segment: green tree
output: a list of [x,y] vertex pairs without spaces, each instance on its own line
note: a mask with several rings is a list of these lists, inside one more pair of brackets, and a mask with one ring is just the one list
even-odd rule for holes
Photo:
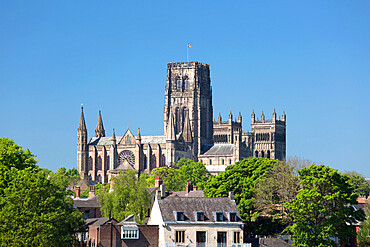
[[180,169],[176,167],[169,167],[165,166],[163,167],[159,167],[153,170],[146,180],[147,180],[150,186],[154,186],[154,182],[156,177],[161,177],[165,186],[166,193],[167,192],[180,191],[185,189],[186,183],[186,181]]
[[344,239],[355,234],[354,230],[348,226],[364,219],[364,214],[362,210],[357,211],[352,205],[357,203],[358,194],[354,193],[353,188],[349,182],[349,178],[336,170],[323,165],[312,165],[299,171],[301,188],[298,192],[296,199],[289,203],[284,204],[289,210],[289,212],[293,218],[293,224],[287,228],[294,234],[294,246],[336,246],[335,242],[330,237],[340,237],[340,239]]
[[3,167],[9,169],[12,167],[19,169],[24,169],[28,167],[36,168],[36,165],[37,161],[33,157],[37,157],[31,153],[29,149],[23,150],[24,149],[16,144],[15,144],[13,140],[6,138],[0,138],[0,165],[1,165],[5,166]]
[[191,181],[193,185],[195,185],[199,187],[199,189],[204,189],[205,185],[211,174],[208,171],[203,163],[199,162],[194,162],[193,160],[187,159],[181,159],[174,165],[178,166],[180,171],[183,178],[182,180],[185,181],[185,185],[186,187],[186,182]]
[[113,185],[113,191],[111,192],[106,191],[98,194],[98,199],[101,206],[101,211],[104,216],[109,216],[109,210],[111,210],[112,216],[119,221],[124,219],[131,214],[135,214],[136,218],[139,223],[143,223],[145,217],[150,203],[149,195],[146,189],[147,185],[145,179],[136,177],[136,172],[132,170],[127,170],[129,171],[122,172],[115,179]]
[[73,196],[73,192],[69,189],[72,187],[77,184],[80,180],[80,177],[78,172],[76,168],[73,168],[68,170],[64,167],[60,167],[56,173],[49,173],[49,179],[51,180],[61,188],[67,188],[68,190],[68,194]]
[[[265,179],[258,182],[256,186],[255,203],[258,210],[263,215],[273,217],[271,225],[276,224],[276,233],[271,228],[267,234],[277,234],[284,230],[285,226],[291,223],[292,219],[283,205],[285,203],[291,202],[296,196],[299,189],[299,179],[295,167],[290,166],[290,164],[285,162],[279,162],[272,167],[268,172]],[[266,224],[264,224],[263,229],[265,229]]]
[[255,202],[255,193],[256,191],[255,186],[264,179],[267,173],[271,168],[273,166],[279,162],[277,160],[262,158],[250,158],[237,162],[233,165],[226,167],[225,171],[221,173],[217,176],[213,176],[207,181],[204,193],[206,197],[226,197],[229,190],[234,192],[236,202],[243,221],[245,224],[245,232],[248,237],[255,234],[255,228],[253,225],[254,222],[261,214],[257,208]]
[[73,208],[73,202],[71,198],[67,197],[66,189],[48,179],[48,171],[37,167],[36,162],[33,158],[34,156],[28,149],[24,150],[9,139],[4,138],[0,138],[0,212],[0,246],[71,246],[74,240],[73,233],[78,229],[83,226],[84,222],[81,213],[77,210]]
[[354,193],[356,193],[363,196],[369,196],[370,192],[370,186],[369,184],[362,175],[354,171],[346,171],[344,174],[349,177],[349,182],[354,188]]
[[357,236],[358,246],[363,247],[365,247],[370,246],[370,219],[368,215],[365,220],[361,223],[360,229]]

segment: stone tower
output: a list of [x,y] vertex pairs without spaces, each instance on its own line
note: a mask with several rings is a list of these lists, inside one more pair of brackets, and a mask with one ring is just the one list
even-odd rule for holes
[[251,132],[253,136],[253,157],[262,157],[282,160],[286,160],[286,116],[284,111],[281,119],[276,119],[276,113],[274,109],[272,116],[272,120],[266,120],[263,111],[260,118],[260,120],[255,118],[254,110],[251,115]]
[[87,135],[87,131],[84,117],[83,108],[82,106],[81,108],[81,115],[78,129],[77,134],[77,169],[80,174],[81,179],[86,179],[87,177],[87,164],[88,156]]
[[[192,145],[193,160],[196,160],[202,150],[203,144],[213,144],[213,123],[212,90],[210,82],[210,72],[208,64],[193,62],[183,63],[168,63],[167,68],[167,81],[165,91],[164,124],[164,130],[167,140],[171,140],[172,146],[178,138],[182,137],[184,141]],[[172,157],[173,162],[177,161]]]

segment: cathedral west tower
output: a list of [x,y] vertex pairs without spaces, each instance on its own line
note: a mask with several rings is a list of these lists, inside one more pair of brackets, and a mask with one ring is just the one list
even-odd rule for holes
[[[191,144],[192,148],[193,159],[196,160],[199,155],[202,151],[202,145],[213,144],[213,125],[212,90],[211,86],[209,65],[204,63],[194,62],[167,63],[167,79],[165,91],[164,122],[164,132],[168,140],[179,141],[178,138],[183,138],[184,142]],[[172,162],[176,162],[179,157],[174,157]],[[176,136],[170,137],[171,133]]]

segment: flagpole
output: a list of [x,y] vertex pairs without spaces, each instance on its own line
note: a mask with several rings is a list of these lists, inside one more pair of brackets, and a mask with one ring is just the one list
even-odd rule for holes
[[187,64],[189,61],[188,54],[189,46],[187,43]]

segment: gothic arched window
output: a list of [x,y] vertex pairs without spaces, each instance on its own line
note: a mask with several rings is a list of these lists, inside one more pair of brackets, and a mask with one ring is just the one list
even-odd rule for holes
[[187,91],[190,89],[189,84],[189,79],[187,78],[185,78],[184,83],[184,90]]
[[126,150],[122,152],[119,157],[119,165],[123,164],[124,162],[125,161],[126,161],[132,166],[136,165],[135,164],[135,156],[131,151],[127,150]]
[[258,151],[256,149],[255,153],[255,157],[258,157]]
[[182,82],[181,84],[181,80],[182,79],[178,78],[176,80],[176,89],[177,91],[181,91],[182,85],[181,86]]
[[166,166],[166,159],[165,155],[162,155],[161,165],[162,167]]
[[181,116],[180,109],[177,107],[175,110],[175,131],[177,135],[181,130]]
[[143,165],[144,169],[147,169],[147,157],[148,156],[144,155],[144,167]]
[[268,149],[266,157],[269,159],[270,159],[270,151]]
[[89,172],[91,170],[93,170],[93,161],[92,157],[89,157],[88,162],[88,168]]
[[151,166],[153,169],[157,167],[157,160],[155,155],[153,153],[152,157],[152,161],[151,164],[152,162]]
[[110,157],[111,156],[107,155],[106,162],[106,170],[110,170]]
[[102,159],[99,155],[98,159],[98,163],[97,170],[102,170]]
[[264,157],[264,151],[261,151],[261,157]]

